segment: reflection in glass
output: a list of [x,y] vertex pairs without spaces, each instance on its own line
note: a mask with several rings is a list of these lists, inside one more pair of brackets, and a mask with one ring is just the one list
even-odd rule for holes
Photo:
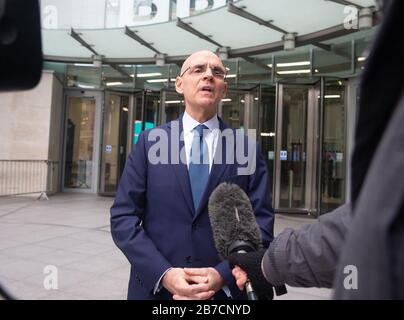
[[244,128],[244,118],[245,98],[245,94],[233,93],[228,93],[226,97],[222,101],[222,120],[231,128],[237,129],[240,128]]
[[322,152],[321,173],[321,214],[333,210],[345,202],[345,165],[346,161],[345,146],[345,83],[340,79],[335,81],[329,81],[326,85],[325,89],[324,108],[324,127]]
[[168,122],[175,120],[179,118],[180,114],[184,112],[184,105],[183,96],[177,93],[173,92],[166,92],[165,101],[165,105],[164,109],[165,113],[165,121]]
[[308,88],[284,88],[283,93],[283,109],[281,154],[280,203],[280,207],[289,208],[304,208],[305,204],[306,163],[306,136]]
[[95,109],[95,100],[91,98],[74,98],[70,97],[68,101],[67,137],[66,146],[65,184],[65,187],[70,188],[76,188],[91,189],[92,179],[92,174],[94,139]]

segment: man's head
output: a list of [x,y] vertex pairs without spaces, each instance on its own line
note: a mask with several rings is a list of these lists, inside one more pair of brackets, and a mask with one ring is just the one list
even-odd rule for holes
[[203,115],[208,116],[212,116],[216,113],[216,109],[220,101],[225,95],[227,91],[227,84],[224,80],[226,70],[221,60],[213,53],[209,51],[198,51],[187,58],[182,67],[180,76],[176,80],[176,88],[177,92],[184,95],[185,103],[187,112],[196,117]]

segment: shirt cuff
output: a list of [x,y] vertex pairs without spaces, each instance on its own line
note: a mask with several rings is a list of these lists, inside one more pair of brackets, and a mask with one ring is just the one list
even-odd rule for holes
[[167,269],[161,276],[156,283],[154,287],[153,294],[155,294],[159,292],[162,288],[163,287],[161,283],[161,281],[166,273],[173,268],[171,268],[171,267]]

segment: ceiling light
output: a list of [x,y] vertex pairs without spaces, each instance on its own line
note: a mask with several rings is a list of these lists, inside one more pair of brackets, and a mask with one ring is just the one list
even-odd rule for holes
[[291,70],[279,71],[276,73],[282,75],[291,74],[295,74],[310,73],[310,69],[301,69],[299,70]]
[[152,77],[158,76],[162,76],[162,74],[158,72],[153,72],[155,73],[141,73],[137,74],[138,79],[139,78]]
[[124,107],[121,109],[126,112],[130,111],[127,109],[129,108]]
[[96,87],[93,85],[88,85],[78,84],[77,86],[81,88],[88,89],[93,89]]
[[106,85],[108,86],[112,86],[121,85],[124,83],[120,82],[107,82]]
[[272,64],[268,64],[266,65],[270,68],[272,68]]
[[362,57],[358,57],[357,60],[359,62],[365,61],[366,59],[366,57],[360,56]]
[[169,80],[165,79],[151,79],[146,81],[149,83],[159,83],[166,82]]
[[[327,99],[337,99],[341,98],[341,95],[325,95],[324,98]],[[320,96],[317,97],[320,98]]]
[[74,63],[74,66],[89,67],[94,67],[94,64],[90,64],[80,63]]
[[226,99],[223,99],[220,101],[225,102],[230,102],[233,100],[229,98],[224,98]]
[[180,100],[169,100],[164,102],[166,103],[164,104],[178,104],[184,101]]
[[282,63],[277,63],[276,66],[279,67],[286,67],[303,66],[310,65],[310,61],[301,61],[299,62]]
[[236,74],[228,74],[227,76],[226,74],[226,78],[236,78]]

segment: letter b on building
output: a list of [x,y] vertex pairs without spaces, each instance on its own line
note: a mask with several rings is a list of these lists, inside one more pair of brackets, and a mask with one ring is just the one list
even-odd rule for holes
[[352,265],[347,265],[346,267],[345,265],[343,272],[348,275],[344,278],[343,286],[344,285],[345,290],[357,290],[358,288],[358,271],[356,266]]

